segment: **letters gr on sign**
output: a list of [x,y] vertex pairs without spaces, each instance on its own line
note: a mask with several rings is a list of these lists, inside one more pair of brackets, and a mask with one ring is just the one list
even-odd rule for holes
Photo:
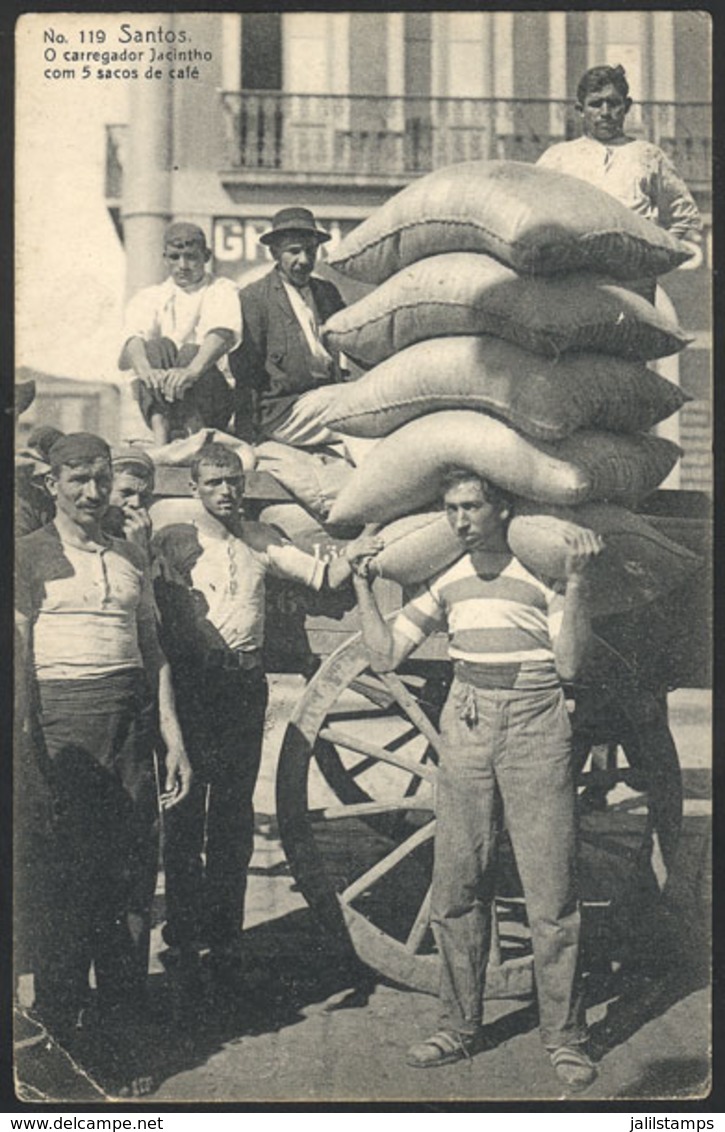
[[[270,228],[270,218],[215,218],[213,225],[213,244],[214,270],[218,274],[235,278],[251,267],[270,263],[269,252],[259,241],[259,236]],[[329,252],[334,252],[342,239],[359,221],[333,219],[315,214],[319,226],[330,233],[332,239],[319,247],[319,262],[323,264]]]

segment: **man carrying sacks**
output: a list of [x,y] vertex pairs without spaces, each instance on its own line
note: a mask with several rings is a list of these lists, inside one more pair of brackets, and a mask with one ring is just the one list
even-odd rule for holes
[[561,681],[572,681],[582,664],[591,636],[587,572],[603,545],[599,536],[584,527],[571,531],[563,585],[558,593],[538,580],[512,555],[505,538],[510,505],[506,494],[466,468],[448,468],[442,477],[444,512],[466,553],[430,581],[402,609],[391,626],[382,619],[370,586],[370,562],[353,557],[354,580],[364,637],[374,670],[395,669],[434,629],[447,627],[455,677],[440,720],[444,748],[437,779],[435,856],[430,920],[441,958],[440,994],[443,1028],[408,1051],[408,1064],[424,1069],[468,1058],[482,1047],[482,1000],[490,941],[499,794],[523,887],[531,930],[541,1035],[558,1078],[570,1090],[580,1090],[592,1084],[597,1073],[584,1048],[587,1036],[579,974],[580,917],[576,884],[575,796],[569,722]]

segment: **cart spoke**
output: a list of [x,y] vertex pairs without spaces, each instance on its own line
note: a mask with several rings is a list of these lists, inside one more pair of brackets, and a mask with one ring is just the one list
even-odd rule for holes
[[368,756],[356,763],[350,767],[345,767],[345,773],[353,779],[371,769],[378,764],[379,760],[375,758]]
[[407,950],[413,953],[417,952],[422,943],[429,926],[432,888],[433,887],[429,886],[407,938],[405,942],[405,946]]
[[417,830],[409,837],[359,877],[340,894],[340,901],[349,904],[385,876],[418,847],[434,836],[436,820],[432,820]]
[[395,751],[403,747],[419,735],[417,728],[412,727],[387,742],[386,748],[391,751]]
[[392,673],[386,673],[381,676],[386,686],[397,701],[402,709],[411,721],[425,737],[440,759],[443,744],[440,735],[410,691],[399,677]]
[[404,792],[404,796],[411,799],[414,798],[420,788],[422,781],[421,775],[417,774],[412,777]]
[[319,737],[333,744],[369,757],[380,762],[388,763],[408,772],[413,776],[421,777],[429,781],[435,781],[435,768],[428,768],[401,753],[391,751],[384,747],[374,744],[336,728],[325,727],[320,730]]
[[339,804],[317,809],[309,809],[308,814],[311,821],[332,821],[342,819],[375,816],[373,815],[403,814],[412,811],[427,811],[432,813],[433,809],[432,800],[416,799],[400,799],[384,802],[375,801],[355,803],[349,805]]
[[326,717],[328,721],[357,722],[366,722],[372,719],[399,719],[399,705],[390,702],[385,708],[372,709],[366,706],[355,709],[349,709],[331,710]]
[[395,699],[379,678],[366,673],[365,672],[351,681],[350,686],[351,690],[363,696],[382,710],[388,709],[395,703]]

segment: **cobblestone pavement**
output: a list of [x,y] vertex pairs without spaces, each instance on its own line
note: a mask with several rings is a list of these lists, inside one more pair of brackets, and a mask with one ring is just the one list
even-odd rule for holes
[[[437,1028],[437,1009],[434,997],[389,985],[344,956],[320,928],[296,886],[280,844],[275,817],[274,786],[277,757],[287,718],[303,686],[299,677],[274,677],[262,772],[256,796],[257,820],[246,924],[247,970],[241,986],[220,992],[205,974],[203,1008],[190,1032],[168,1022],[179,1006],[163,963],[160,927],[163,911],[163,876],[159,881],[150,983],[152,1011],[159,1035],[150,1057],[160,1081],[150,1103],[301,1101],[403,1101],[440,1106],[457,1101],[555,1100],[562,1095],[537,1036],[535,1012],[528,1001],[487,1003],[487,1050],[464,1062],[426,1072],[406,1066],[405,1046]],[[581,1101],[702,1098],[709,1090],[710,1004],[709,963],[710,694],[682,689],[670,697],[671,724],[686,778],[685,826],[677,866],[667,885],[665,901],[637,891],[616,923],[604,912],[606,963],[592,964],[587,977],[588,1015],[599,1078]],[[37,1028],[21,1016],[17,1028],[16,1059],[17,1092],[25,1100],[99,1101],[104,1095],[58,1051],[39,1038]],[[606,859],[606,869],[617,869],[615,856]],[[29,994],[26,980],[21,980],[21,997]]]

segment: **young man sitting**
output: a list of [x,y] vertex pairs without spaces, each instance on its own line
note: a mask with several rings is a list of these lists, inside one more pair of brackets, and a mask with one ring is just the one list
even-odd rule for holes
[[163,283],[142,289],[129,302],[126,313],[124,335],[119,368],[135,372],[134,392],[145,420],[159,445],[176,437],[189,435],[204,427],[226,430],[233,410],[232,389],[217,364],[241,342],[241,314],[238,289],[230,279],[216,277],[205,269],[211,256],[203,231],[194,224],[175,222],[166,229],[163,256],[170,275]]

